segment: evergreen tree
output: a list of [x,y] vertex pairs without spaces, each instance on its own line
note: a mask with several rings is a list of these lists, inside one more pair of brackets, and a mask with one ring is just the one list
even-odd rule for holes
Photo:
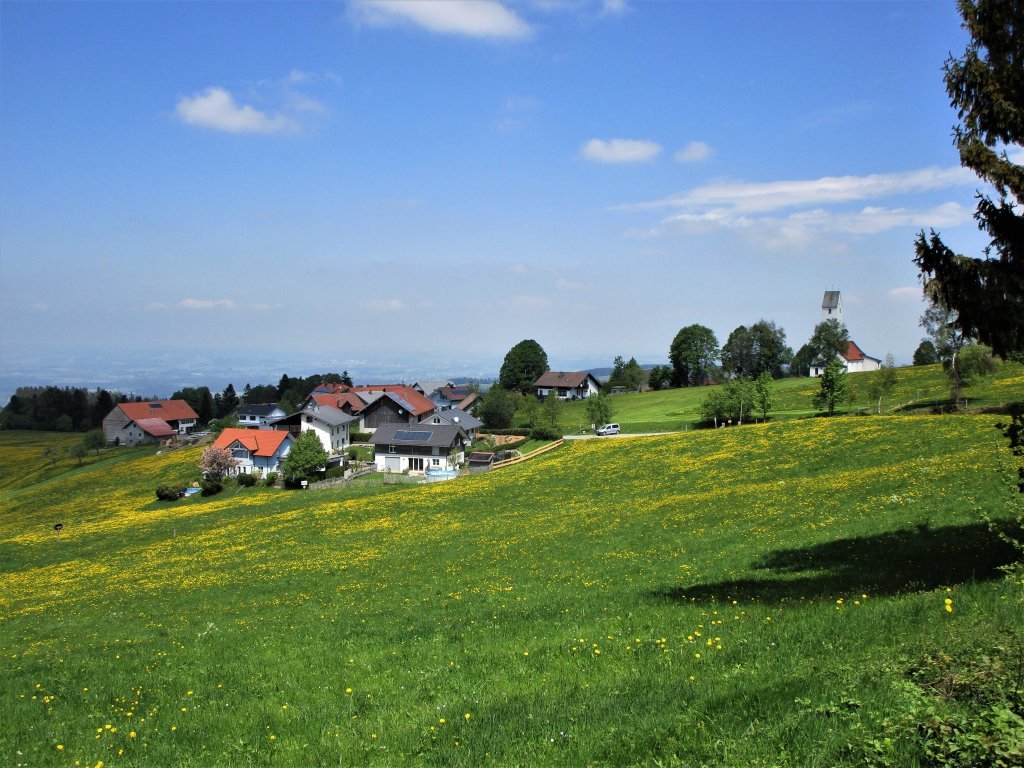
[[1024,190],[1024,168],[1011,160],[1004,148],[1024,145],[1024,3],[1020,0],[959,0],[958,5],[970,40],[962,58],[949,57],[945,65],[946,90],[961,122],[953,131],[962,166],[972,170],[996,191],[997,198],[979,192],[975,216],[979,227],[990,239],[982,257],[969,257],[952,252],[933,229],[928,237],[922,231],[915,242],[917,265],[925,281],[925,293],[942,306],[956,313],[954,323],[966,339],[977,339],[989,345],[1000,357],[1024,350]]

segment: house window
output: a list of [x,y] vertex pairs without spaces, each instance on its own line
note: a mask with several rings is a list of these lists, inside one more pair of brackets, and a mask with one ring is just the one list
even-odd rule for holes
[[388,446],[388,453],[389,453],[393,454],[397,452],[394,444]]
[[440,460],[436,458],[435,457],[432,461],[433,466],[439,466],[440,464]]
[[417,471],[422,471],[424,467],[423,466],[423,459],[419,458],[409,458],[409,466],[410,470]]

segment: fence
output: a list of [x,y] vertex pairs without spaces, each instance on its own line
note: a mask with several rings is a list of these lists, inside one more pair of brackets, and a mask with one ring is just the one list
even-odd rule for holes
[[563,438],[523,455],[517,457],[496,462],[490,466],[492,470],[519,463],[530,459],[561,446],[564,442]]

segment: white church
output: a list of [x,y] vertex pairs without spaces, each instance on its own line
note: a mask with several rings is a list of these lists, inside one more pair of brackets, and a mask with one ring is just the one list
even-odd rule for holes
[[[850,373],[877,370],[881,367],[881,360],[864,353],[856,343],[851,339],[845,354],[840,352],[840,358],[843,362],[845,370]],[[821,321],[835,319],[845,325],[840,291],[825,291],[822,303],[822,310]],[[812,377],[820,376],[824,372],[825,361],[819,358],[811,364],[810,373]]]

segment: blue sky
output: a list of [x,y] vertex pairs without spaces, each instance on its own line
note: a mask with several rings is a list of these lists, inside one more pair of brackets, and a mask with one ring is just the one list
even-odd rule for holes
[[915,233],[934,226],[952,246],[976,255],[983,243],[971,217],[978,181],[960,168],[950,137],[955,118],[943,86],[941,64],[967,41],[953,2],[611,2],[570,0],[357,2],[3,3],[0,7],[0,356],[8,371],[86,356],[92,362],[159,355],[210,362],[248,357],[268,381],[308,363],[359,371],[379,359],[401,360],[411,374],[495,373],[506,351],[522,338],[536,338],[557,368],[608,365],[616,354],[660,363],[676,331],[692,322],[708,325],[723,343],[733,328],[765,318],[782,325],[794,350],[806,341],[819,317],[822,291],[841,289],[851,334],[868,354],[907,362],[920,338],[921,291],[912,262]]

